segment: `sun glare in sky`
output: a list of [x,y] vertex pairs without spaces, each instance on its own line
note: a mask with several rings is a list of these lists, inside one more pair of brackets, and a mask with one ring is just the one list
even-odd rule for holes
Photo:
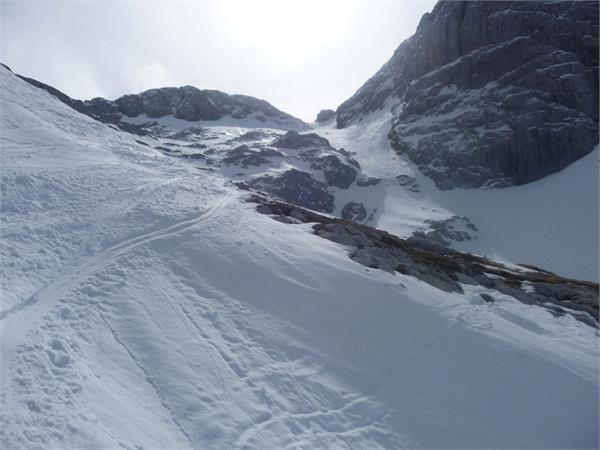
[[321,108],[335,108],[352,94],[389,59],[396,47],[414,32],[423,13],[431,10],[436,0],[225,0],[164,2],[160,1],[91,1],[23,2],[0,0],[0,59],[16,72],[47,83],[75,98],[86,99],[98,96],[114,99],[122,95],[159,87],[189,85],[204,89],[217,89],[228,93],[249,95],[264,99],[280,109],[307,120],[312,120]]
[[351,21],[355,7],[355,2],[351,0],[331,0],[327,1],[309,0],[300,1],[264,0],[227,0],[216,3],[218,19],[233,37],[245,45],[257,47],[276,56],[298,58],[317,51],[319,46],[329,45],[344,36],[351,28]]

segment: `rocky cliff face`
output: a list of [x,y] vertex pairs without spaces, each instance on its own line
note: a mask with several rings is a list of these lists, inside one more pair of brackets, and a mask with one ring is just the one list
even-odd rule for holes
[[106,122],[117,122],[124,116],[133,118],[143,114],[149,118],[159,118],[171,115],[177,118],[192,122],[202,120],[212,121],[228,117],[235,119],[241,119],[252,118],[262,122],[269,120],[293,128],[301,127],[305,124],[301,120],[279,110],[267,102],[253,97],[242,95],[231,95],[215,90],[201,90],[192,86],[168,87],[150,90],[137,94],[123,96],[113,101],[97,98],[84,102],[90,114]]
[[318,123],[324,123],[335,118],[336,112],[330,109],[325,109],[318,112],[315,122]]
[[337,124],[340,129],[361,120],[368,114],[383,107],[396,107],[389,137],[392,145],[398,152],[406,155],[441,188],[524,184],[560,170],[592,150],[598,139],[598,2],[452,2],[440,1],[432,12],[423,16],[416,33],[398,47],[393,56],[355,95],[338,107]]
[[[168,87],[148,90],[138,94],[125,95],[113,101],[99,97],[84,101],[72,98],[55,88],[31,78],[17,75],[22,79],[32,85],[48,92],[75,110],[105,123],[114,123],[128,131],[139,133],[141,129],[128,123],[122,119],[144,115],[150,119],[156,119],[171,115],[176,118],[192,122],[203,120],[214,121],[225,118],[239,119],[253,119],[259,123],[264,122],[266,126],[278,125],[283,129],[302,129],[307,126],[302,120],[279,110],[266,101],[245,95],[231,95],[215,90],[201,90],[193,86],[175,87]],[[1,65],[9,70],[9,66]]]
[[[346,190],[355,182],[360,171],[360,165],[342,149],[336,149],[331,146],[328,140],[313,133],[303,134],[293,131],[289,131],[270,143],[269,149],[278,153],[280,160],[287,169],[252,177],[237,184],[240,187],[253,189],[270,193],[286,201],[311,209],[328,213],[333,213],[335,209],[335,197],[332,192],[334,188]],[[258,151],[263,152],[267,149],[258,147],[259,143],[254,143],[253,149],[248,148],[254,155]],[[277,164],[272,160],[268,160],[264,163],[277,168]],[[364,216],[356,220],[364,220],[367,216],[366,210]],[[236,160],[235,164],[240,165],[240,161]],[[259,173],[257,168],[254,173]]]

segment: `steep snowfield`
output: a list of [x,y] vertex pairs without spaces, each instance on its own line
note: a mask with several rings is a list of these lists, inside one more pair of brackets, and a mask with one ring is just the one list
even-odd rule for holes
[[[332,145],[357,153],[354,157],[367,175],[382,178],[382,183],[376,188],[371,188],[365,202],[378,208],[377,220],[372,225],[402,236],[409,236],[416,230],[428,230],[424,220],[438,220],[456,215],[465,216],[478,228],[478,240],[453,243],[456,249],[490,256],[499,260],[533,264],[564,276],[597,281],[599,276],[598,251],[599,208],[598,201],[598,148],[562,171],[529,184],[507,188],[487,189],[455,189],[442,192],[410,162],[397,154],[390,146],[387,136],[392,119],[388,107],[363,119],[360,123],[338,130],[333,122],[316,127],[313,131],[329,139]],[[414,178],[421,192],[412,192],[395,179],[399,174]],[[355,192],[347,192],[347,196],[353,196]]]
[[1,68],[2,260],[0,442],[3,448],[56,448],[399,447],[594,447],[598,445],[598,338],[594,330],[569,316],[553,317],[549,312],[502,297],[493,304],[484,303],[478,295],[486,289],[467,287],[465,296],[445,293],[409,277],[368,269],[350,260],[342,247],[308,233],[306,225],[286,225],[259,214],[225,180],[208,175],[181,161],[168,157],[78,113]]

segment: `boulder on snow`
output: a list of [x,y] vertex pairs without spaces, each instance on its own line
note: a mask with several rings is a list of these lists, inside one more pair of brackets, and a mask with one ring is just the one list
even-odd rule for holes
[[307,147],[332,148],[328,140],[314,133],[301,134],[296,131],[289,131],[278,138],[273,142],[273,146],[282,148],[299,149]]
[[246,183],[249,187],[269,193],[289,202],[310,209],[330,213],[334,210],[334,196],[328,192],[326,185],[314,179],[311,174],[294,169],[290,169],[277,176],[267,175],[252,179]]
[[428,220],[424,221],[429,225],[430,230],[426,232],[420,231],[414,232],[408,241],[417,242],[429,241],[435,245],[445,247],[449,246],[454,242],[458,242],[471,241],[477,239],[477,229],[473,223],[466,217],[456,215],[446,219],[440,220]]
[[350,201],[342,208],[341,214],[343,219],[356,222],[360,222],[365,220],[367,216],[367,212],[363,204],[358,202]]
[[378,185],[381,181],[381,178],[373,177],[369,177],[365,178],[360,178],[356,181],[356,185],[361,187],[365,187]]
[[396,176],[396,180],[398,181],[401,186],[406,187],[409,191],[417,193],[421,191],[418,184],[415,178],[409,175],[403,174]]

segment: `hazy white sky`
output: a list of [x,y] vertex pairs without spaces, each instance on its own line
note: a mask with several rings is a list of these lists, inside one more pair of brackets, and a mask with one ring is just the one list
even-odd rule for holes
[[17,72],[50,84],[73,97],[83,99],[100,96],[112,99],[127,93],[136,93],[149,88],[186,84],[263,98],[278,108],[311,122],[321,108],[335,108],[358,89],[392,54],[401,41],[413,34],[422,15],[433,8],[434,0],[397,1],[309,0],[215,0],[199,2],[113,1],[0,1],[1,34],[0,39],[0,60]]

